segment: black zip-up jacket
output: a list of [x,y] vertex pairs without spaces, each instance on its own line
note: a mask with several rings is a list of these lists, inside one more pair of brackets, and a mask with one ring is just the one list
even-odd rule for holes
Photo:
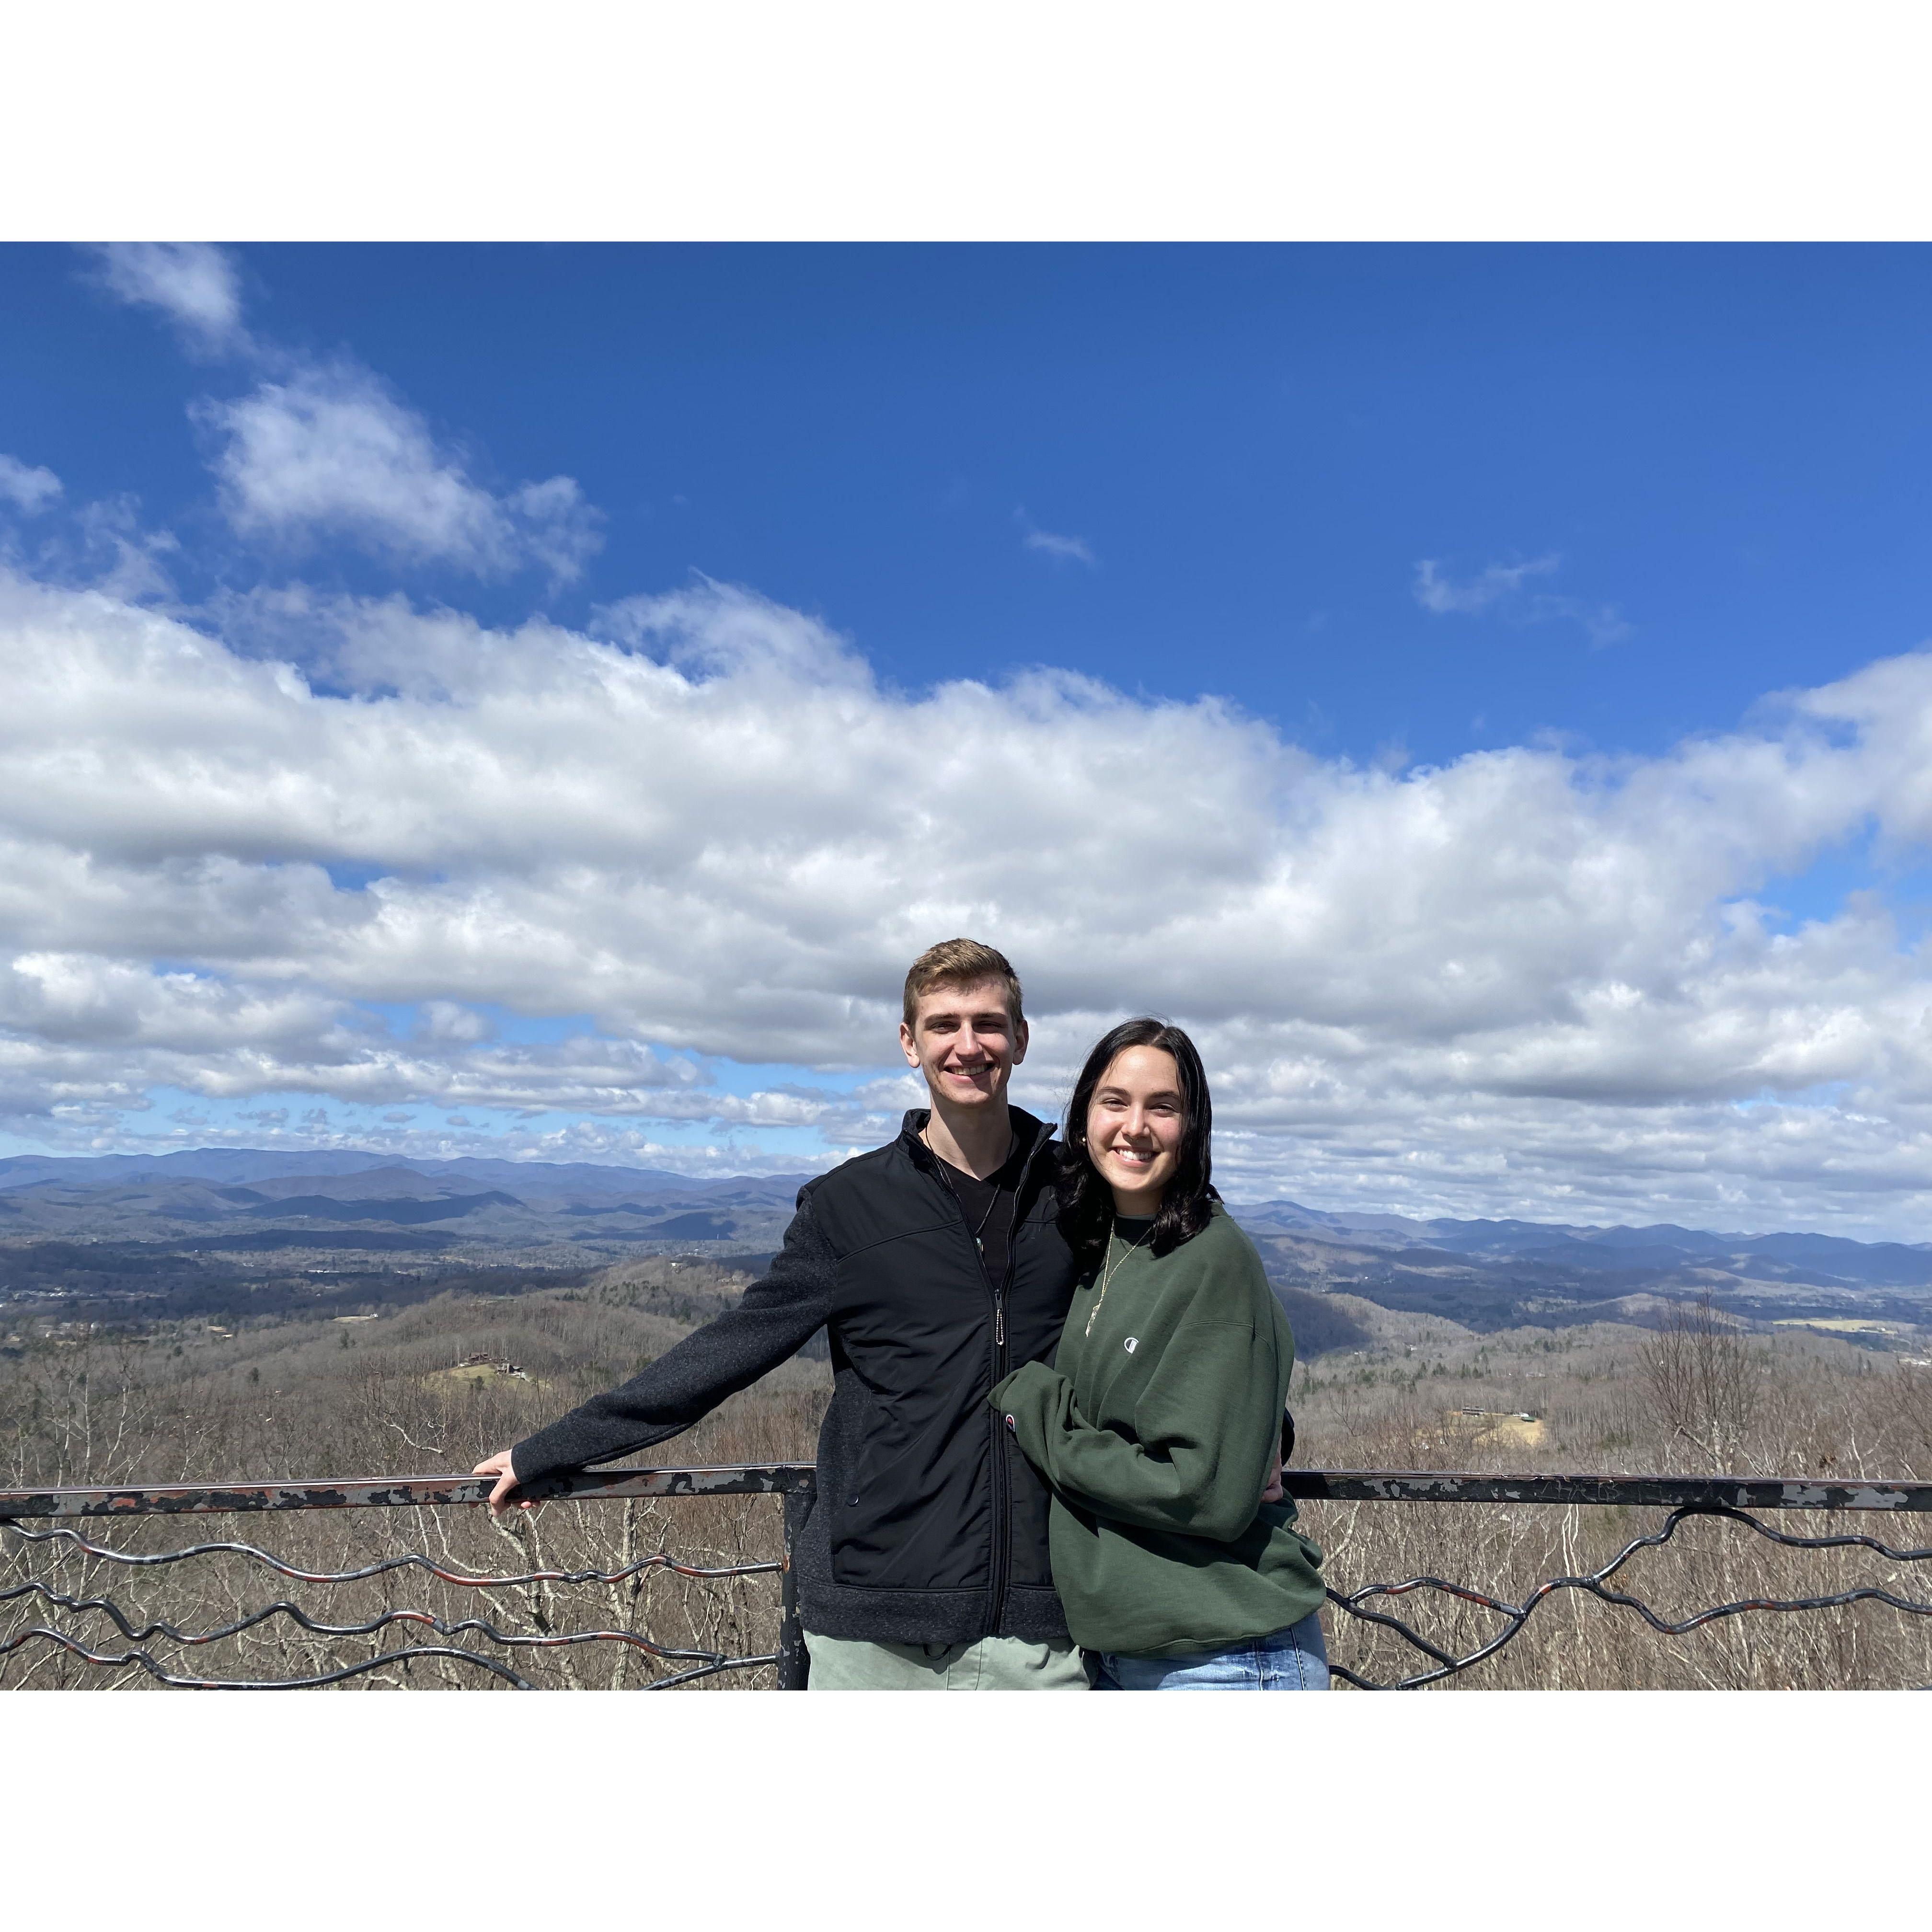
[[989,1283],[962,1208],[919,1134],[929,1116],[909,1111],[898,1139],[807,1184],[771,1270],[732,1309],[685,1340],[626,1384],[584,1405],[516,1446],[512,1460],[520,1484],[603,1462],[668,1439],[794,1354],[820,1325],[829,1328],[835,1388],[820,1433],[816,1495],[794,1556],[802,1622],[818,1634],[888,1642],[955,1644],[997,1634],[1037,1641],[1066,1639],[1064,1614],[1050,1580],[1046,1489],[987,1401],[992,1384],[1026,1361],[1051,1358],[1070,1300],[1076,1266],[1055,1222],[1052,1130],[1016,1108],[1011,1123],[1026,1153],[1005,1280],[996,1292]]

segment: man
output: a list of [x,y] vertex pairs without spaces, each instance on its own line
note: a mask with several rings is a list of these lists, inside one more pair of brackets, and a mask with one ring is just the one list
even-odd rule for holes
[[907,1112],[898,1138],[806,1184],[771,1270],[730,1310],[634,1377],[477,1468],[500,1478],[490,1502],[500,1510],[520,1484],[622,1456],[667,1440],[790,1356],[822,1325],[830,1330],[835,1388],[820,1436],[816,1496],[794,1556],[813,1688],[1085,1689],[1088,1682],[1050,1580],[1047,1491],[988,1406],[989,1390],[1014,1367],[1053,1354],[1071,1296],[1074,1264],[1055,1225],[1051,1128],[1006,1102],[1010,1079],[1028,1044],[1019,981],[1000,952],[957,938],[922,954],[905,980],[900,1044],[927,1083],[932,1106]]

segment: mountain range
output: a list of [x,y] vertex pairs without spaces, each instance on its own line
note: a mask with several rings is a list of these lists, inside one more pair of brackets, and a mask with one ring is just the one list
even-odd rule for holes
[[246,1254],[298,1248],[345,1248],[366,1252],[431,1253],[460,1249],[528,1250],[694,1243],[776,1248],[806,1176],[694,1178],[666,1171],[585,1164],[523,1163],[482,1158],[409,1161],[340,1151],[282,1154],[241,1148],[68,1160],[31,1155],[0,1161],[0,1238],[166,1241],[205,1252]]
[[[401,1160],[387,1154],[217,1148],[76,1158],[28,1155],[0,1160],[0,1251],[35,1250],[41,1280],[73,1244],[86,1245],[89,1274],[112,1269],[110,1252],[137,1270],[158,1256],[218,1257],[243,1266],[336,1252],[370,1266],[378,1256],[593,1266],[630,1252],[683,1250],[752,1259],[777,1247],[806,1174],[696,1178],[664,1170],[466,1158]],[[1799,1232],[1745,1234],[1660,1225],[1612,1227],[1328,1213],[1277,1199],[1229,1205],[1260,1250],[1277,1287],[1299,1296],[1345,1293],[1391,1308],[1443,1316],[1478,1329],[1598,1320],[1651,1321],[1667,1302],[1708,1293],[1747,1319],[1932,1322],[1932,1244],[1870,1243]]]

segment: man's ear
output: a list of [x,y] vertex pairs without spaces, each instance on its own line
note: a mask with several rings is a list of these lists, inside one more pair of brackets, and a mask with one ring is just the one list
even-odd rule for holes
[[899,1030],[899,1038],[903,1052],[909,1064],[915,1067],[920,1066],[920,1062],[912,1031],[902,1021]]
[[1017,1065],[1024,1060],[1030,1036],[1029,1030],[1026,1022],[1022,1019],[1016,1027],[1014,1036],[1014,1049],[1012,1058],[1012,1064]]

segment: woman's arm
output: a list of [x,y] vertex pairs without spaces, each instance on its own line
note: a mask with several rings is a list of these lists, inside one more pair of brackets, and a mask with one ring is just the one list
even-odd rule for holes
[[1078,1412],[1068,1378],[1040,1361],[1028,1364],[1000,1384],[992,1397],[1028,1458],[1064,1496],[1112,1519],[1140,1526],[1231,1542],[1253,1522],[1280,1446],[1277,1369],[1273,1330],[1227,1318],[1182,1320],[1136,1406],[1134,1438],[1091,1424]]

